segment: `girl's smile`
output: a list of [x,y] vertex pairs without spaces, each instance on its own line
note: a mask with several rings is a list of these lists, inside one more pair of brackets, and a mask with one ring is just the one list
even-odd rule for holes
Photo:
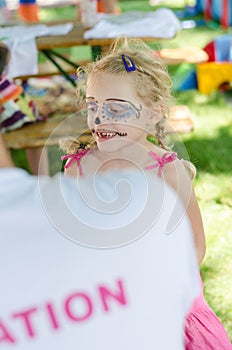
[[105,141],[113,138],[118,136],[121,137],[126,137],[127,135],[127,133],[126,132],[122,132],[110,130],[104,129],[94,129],[93,127],[92,132],[94,134],[95,138],[99,140],[99,142]]

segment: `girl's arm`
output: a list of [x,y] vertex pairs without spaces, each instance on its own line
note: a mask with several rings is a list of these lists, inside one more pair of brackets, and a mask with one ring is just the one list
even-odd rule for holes
[[11,158],[10,152],[6,147],[0,130],[0,168],[5,168],[14,167],[14,165]]
[[205,236],[203,224],[201,215],[199,207],[189,174],[187,172],[183,164],[179,159],[173,163],[171,163],[166,165],[163,173],[165,181],[175,189],[179,196],[182,200],[186,208],[187,213],[191,224],[194,236],[195,245],[197,256],[198,264],[200,265],[205,255],[206,247],[205,240]]
[[198,264],[200,265],[201,263],[204,258],[206,250],[205,236],[204,229],[202,219],[199,207],[195,194],[193,187],[192,186],[192,190],[190,199],[187,208],[188,217],[189,217],[192,227],[194,235],[195,245],[196,247]]

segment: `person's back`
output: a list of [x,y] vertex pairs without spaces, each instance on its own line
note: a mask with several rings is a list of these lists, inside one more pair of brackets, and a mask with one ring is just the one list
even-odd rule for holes
[[[183,340],[183,328],[184,318],[198,292],[197,270],[191,232],[187,218],[181,215],[178,221],[171,221],[174,208],[182,211],[182,206],[171,189],[156,177],[130,171],[109,173],[93,178],[80,179],[77,186],[76,180],[63,177],[59,175],[52,179],[44,177],[36,178],[29,175],[21,169],[0,169],[0,219],[1,223],[0,250],[1,297],[0,306],[0,349],[35,350],[47,349],[54,350],[75,349],[88,350],[93,348],[110,349],[150,349],[175,350],[184,349]],[[149,186],[156,186],[156,195],[149,190]],[[171,224],[171,231],[167,234],[167,224]]]

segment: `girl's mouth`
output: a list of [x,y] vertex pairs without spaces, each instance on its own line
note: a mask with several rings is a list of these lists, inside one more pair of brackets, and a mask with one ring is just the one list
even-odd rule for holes
[[92,133],[96,133],[94,134],[99,138],[97,139],[108,140],[114,138],[116,136],[124,137],[127,136],[127,133],[114,131],[105,130],[101,131],[97,131],[94,129],[92,129]]

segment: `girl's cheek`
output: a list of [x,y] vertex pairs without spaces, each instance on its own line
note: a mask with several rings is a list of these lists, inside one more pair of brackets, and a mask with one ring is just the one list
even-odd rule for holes
[[90,129],[94,127],[94,123],[93,118],[87,117],[87,122],[88,126]]

